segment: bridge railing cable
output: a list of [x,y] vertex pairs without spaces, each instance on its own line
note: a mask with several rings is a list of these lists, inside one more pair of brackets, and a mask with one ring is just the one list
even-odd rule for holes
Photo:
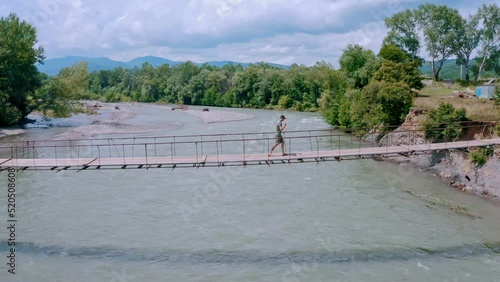
[[[196,156],[196,163],[201,163],[209,156],[214,156],[218,162],[222,162],[221,158],[226,155],[242,155],[245,161],[256,154],[266,154],[275,141],[275,132],[244,132],[243,133],[186,135],[102,138],[62,140],[40,140],[0,142],[0,158],[25,159],[90,159],[113,158],[120,159],[125,166],[128,158],[145,158],[148,165],[149,159],[155,157],[169,158],[173,163],[175,158],[186,156]],[[391,146],[406,146],[410,153],[412,146],[424,144],[431,150],[433,145],[424,139],[424,130],[415,126],[390,131],[390,127],[369,131],[363,138],[340,131],[334,128],[313,130],[293,131],[284,132],[287,153],[302,152],[315,152],[318,158],[321,151],[333,150],[354,149],[360,152],[362,148],[368,147],[379,144],[387,149]],[[466,124],[459,127],[463,131],[473,127],[477,128],[477,124]],[[442,140],[448,149],[448,142],[454,140]],[[433,130],[445,130],[447,126]]]

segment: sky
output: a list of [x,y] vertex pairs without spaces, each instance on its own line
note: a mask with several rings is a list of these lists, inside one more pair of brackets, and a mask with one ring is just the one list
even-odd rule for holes
[[71,56],[106,57],[116,60],[125,61],[144,56],[156,56],[178,61],[202,62],[228,60],[240,62],[265,62],[289,65],[294,63],[310,66],[321,60],[338,67],[338,59],[348,44],[358,44],[377,53],[387,32],[383,22],[385,18],[408,8],[412,9],[423,3],[444,4],[457,9],[465,16],[475,12],[483,4],[490,4],[497,1],[474,0],[442,0],[430,1],[408,0],[105,0],[1,0],[0,5],[0,16],[4,17],[14,12],[22,19],[31,23],[37,28],[39,44],[44,47],[47,59]]

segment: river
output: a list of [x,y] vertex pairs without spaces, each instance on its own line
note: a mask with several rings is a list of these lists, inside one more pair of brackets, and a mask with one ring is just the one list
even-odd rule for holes
[[[0,196],[1,200],[0,227],[0,281],[40,282],[45,281],[117,281],[121,282],[144,281],[498,281],[500,274],[500,207],[497,203],[457,191],[440,182],[437,178],[406,166],[366,159],[351,161],[263,166],[175,169],[76,171],[19,171],[16,175],[16,274],[8,273],[7,186],[7,173],[0,173]],[[197,117],[178,111],[170,111],[161,106],[138,104],[132,110],[138,114],[122,122],[136,126],[150,126],[155,132],[142,132],[135,135],[146,136],[272,131],[280,112],[261,110],[225,110],[255,115],[251,120],[207,124]],[[95,117],[78,116],[59,124],[57,120],[42,122],[22,135],[5,138],[1,141],[54,138],[77,125],[90,124]],[[319,129],[328,127],[317,113],[286,112],[289,130]],[[161,127],[168,123],[176,126]]]

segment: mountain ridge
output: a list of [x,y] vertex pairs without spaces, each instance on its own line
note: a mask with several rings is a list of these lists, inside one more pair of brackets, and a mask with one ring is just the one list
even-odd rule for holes
[[[48,75],[57,75],[62,68],[70,67],[74,64],[80,62],[87,62],[89,72],[101,70],[111,70],[120,67],[130,69],[136,67],[140,67],[145,63],[150,63],[154,68],[166,64],[173,66],[178,65],[186,61],[173,61],[165,58],[153,56],[148,56],[138,57],[126,62],[110,59],[106,57],[95,57],[73,56],[67,56],[65,57],[48,59],[42,64],[36,64],[39,71]],[[229,64],[241,64],[244,68],[253,63],[245,63],[229,61],[210,61],[203,63],[193,63],[199,66],[206,64],[213,66],[220,67]],[[279,64],[269,63],[271,65],[287,69],[289,66]]]

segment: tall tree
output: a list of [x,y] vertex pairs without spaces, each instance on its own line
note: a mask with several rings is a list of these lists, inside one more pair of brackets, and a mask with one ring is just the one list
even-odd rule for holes
[[81,98],[89,88],[88,77],[88,70],[86,62],[76,63],[76,64],[69,68],[63,68],[57,76],[47,78],[44,82],[42,87],[36,91],[34,106],[44,114],[59,117],[67,117],[73,113],[77,108],[74,101],[81,99]]
[[43,62],[44,56],[44,49],[41,47],[34,47],[37,43],[37,33],[35,27],[25,21],[20,20],[18,16],[14,14],[10,14],[9,16],[0,18],[0,125],[9,125],[18,123],[32,110],[29,106],[29,98],[40,85],[39,74],[35,64]]
[[420,5],[416,12],[417,19],[423,31],[424,39],[431,61],[434,80],[438,80],[440,72],[446,59],[452,55],[457,53],[457,39],[461,36],[459,26],[462,18],[457,10],[444,5],[424,4],[425,5]]
[[379,52],[378,56],[385,60],[388,60],[397,63],[406,63],[411,61],[411,59],[408,54],[405,53],[399,46],[392,44],[384,43]]
[[347,80],[345,75],[342,71],[330,69],[329,70],[325,69],[326,73],[325,74],[324,90],[321,95],[318,102],[320,109],[321,113],[327,122],[333,125],[342,125],[339,118],[340,108],[344,99],[344,95],[346,91],[347,87]]
[[385,19],[385,25],[389,30],[388,34],[384,40],[384,43],[389,44],[395,45],[402,49],[413,60],[421,60],[418,55],[420,48],[420,40],[419,38],[417,20],[414,11],[409,9],[395,14],[391,17]]
[[482,25],[481,42],[481,48],[479,54],[481,61],[478,71],[474,80],[477,81],[480,74],[488,60],[492,59],[498,51],[500,53],[500,7],[496,4],[485,4],[480,8],[478,12],[478,16]]
[[500,75],[500,49],[491,54],[489,60],[488,59],[484,65],[484,70],[488,71],[492,71],[496,73],[498,75]]
[[372,81],[382,81],[390,83],[406,83],[409,88],[419,90],[423,88],[423,83],[421,82],[420,73],[418,69],[418,62],[414,61],[410,62],[396,62],[389,60],[385,60],[382,65],[377,72],[375,72],[372,78]]
[[467,19],[463,19],[459,22],[458,29],[458,33],[462,35],[457,38],[456,45],[457,43],[456,49],[457,63],[460,65],[465,67],[465,80],[470,82],[470,74],[469,76],[471,57],[472,52],[478,47],[480,41],[481,35],[481,31],[479,27],[479,18],[477,14],[471,16]]
[[372,50],[365,50],[362,46],[358,45],[353,45],[349,44],[340,57],[339,62],[341,69],[345,74],[353,88],[361,89],[368,84],[373,74],[380,66],[380,62],[373,52]]

